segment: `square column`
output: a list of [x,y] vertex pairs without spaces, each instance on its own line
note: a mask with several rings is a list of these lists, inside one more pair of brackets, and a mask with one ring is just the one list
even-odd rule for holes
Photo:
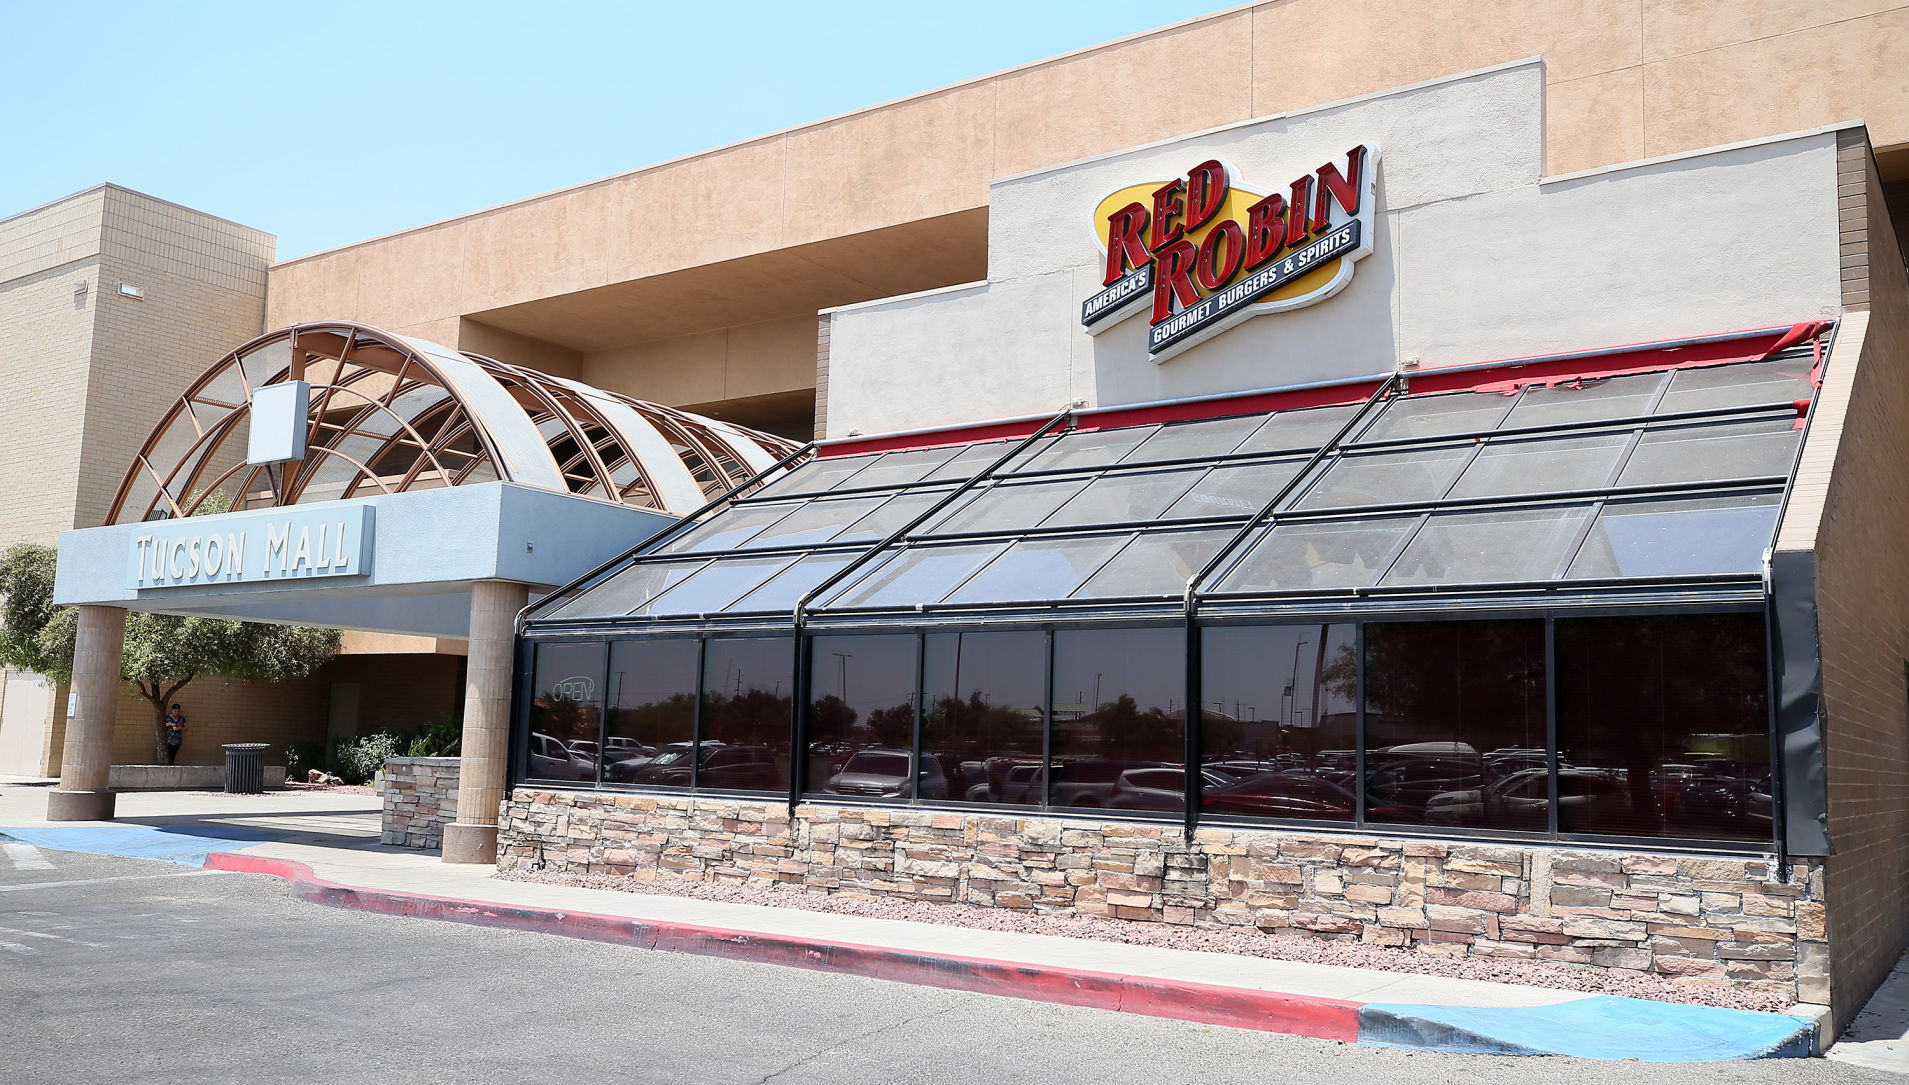
[[49,793],[47,818],[52,821],[110,820],[114,815],[115,794],[108,789],[117,703],[119,698],[126,610],[114,607],[86,605],[78,607],[78,624],[71,689],[75,707],[67,721],[59,786]]
[[516,617],[528,603],[528,587],[517,582],[484,581],[472,585],[466,689],[461,741],[461,759],[456,822],[443,827],[442,860],[448,863],[496,863],[497,812],[505,793],[509,737]]

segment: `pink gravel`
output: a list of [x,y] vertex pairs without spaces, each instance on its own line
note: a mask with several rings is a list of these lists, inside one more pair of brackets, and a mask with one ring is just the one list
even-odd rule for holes
[[787,908],[882,919],[921,922],[976,929],[1051,935],[1119,943],[1507,983],[1670,1002],[1780,1013],[1789,1003],[1778,994],[1730,987],[1681,984],[1648,974],[1551,962],[1473,957],[1451,958],[1356,942],[1264,932],[1254,928],[1203,928],[935,902],[826,893],[795,886],[662,879],[641,880],[615,875],[517,869],[493,875],[504,880]]

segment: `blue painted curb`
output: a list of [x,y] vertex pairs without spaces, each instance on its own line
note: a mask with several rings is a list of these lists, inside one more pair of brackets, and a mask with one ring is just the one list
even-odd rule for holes
[[50,850],[162,861],[202,868],[208,854],[281,838],[279,834],[264,831],[223,827],[185,827],[130,825],[0,828],[0,836]]
[[1460,1053],[1515,1055],[1556,1055],[1613,1061],[1698,1062],[1810,1057],[1816,1050],[1816,1023],[1789,1015],[1667,1003],[1610,996],[1598,996],[1548,1006],[1504,1008],[1480,1008],[1371,1003],[1359,1009],[1360,1044]]

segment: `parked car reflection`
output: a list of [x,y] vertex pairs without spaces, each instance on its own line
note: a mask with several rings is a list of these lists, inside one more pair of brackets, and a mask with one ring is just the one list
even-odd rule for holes
[[529,757],[528,774],[533,778],[555,780],[595,780],[595,761],[575,752],[553,736],[534,731],[529,737]]
[[629,770],[627,782],[642,785],[688,787],[692,780],[692,764],[700,770],[698,785],[707,788],[739,790],[784,790],[788,787],[787,768],[772,747],[750,745],[729,745],[713,741],[699,744],[673,743],[663,747],[645,762]]
[[919,788],[910,776],[909,768],[910,754],[905,750],[865,748],[853,753],[823,787],[825,793],[853,796],[945,799],[949,794],[948,782],[939,760],[931,756],[920,758]]
[[1210,786],[1203,792],[1202,805],[1210,813],[1258,817],[1340,821],[1349,820],[1354,816],[1356,801],[1353,791],[1304,771],[1268,771],[1217,786]]

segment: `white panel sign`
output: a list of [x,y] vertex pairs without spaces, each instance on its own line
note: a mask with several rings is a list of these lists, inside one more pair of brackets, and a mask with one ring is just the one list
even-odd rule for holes
[[306,455],[310,385],[302,381],[287,381],[256,388],[252,394],[248,436],[248,464],[258,466],[301,459]]
[[136,589],[360,576],[370,573],[373,540],[374,510],[369,504],[268,510],[149,522],[132,537],[128,555],[129,585]]

